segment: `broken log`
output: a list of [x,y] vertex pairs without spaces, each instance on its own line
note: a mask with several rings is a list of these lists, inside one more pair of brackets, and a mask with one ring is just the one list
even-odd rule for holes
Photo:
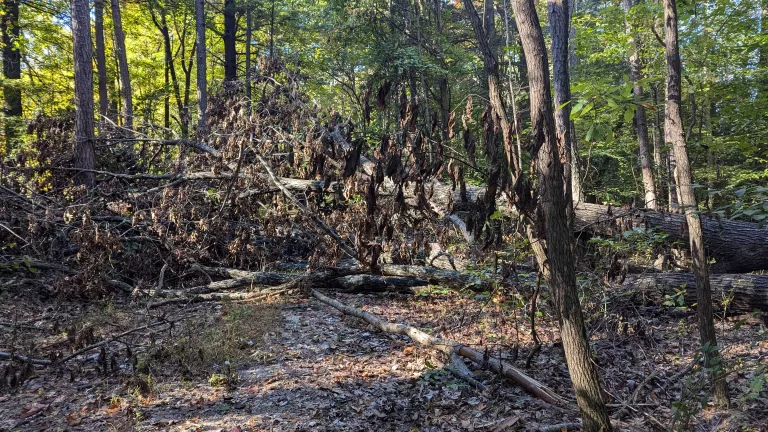
[[[710,267],[714,273],[742,273],[768,269],[768,226],[761,227],[752,223],[737,221],[722,220],[706,217],[701,217],[704,234],[704,242],[708,256],[715,258],[715,263]],[[665,213],[644,209],[625,209],[593,204],[581,203],[576,207],[574,226],[576,230],[602,235],[610,235],[619,234],[635,227],[654,228],[669,235],[668,239],[688,245],[688,232],[684,214]]]
[[474,291],[484,291],[490,289],[491,284],[477,276],[472,274],[463,273],[458,271],[446,270],[436,268],[410,265],[400,265],[384,264],[379,267],[383,275],[392,276],[413,277],[423,279],[434,285],[439,285],[459,290],[466,289]]
[[346,314],[362,319],[382,331],[389,333],[405,335],[417,342],[443,352],[449,357],[455,353],[462,357],[467,358],[480,367],[488,369],[511,379],[521,387],[533,395],[549,403],[559,405],[572,405],[572,402],[559,395],[549,388],[508,363],[499,359],[489,358],[481,352],[469,347],[450,340],[442,339],[428,334],[414,327],[402,324],[386,322],[371,313],[341,303],[322,294],[316,290],[312,290],[312,295],[320,301]]
[[[740,274],[711,274],[710,278],[714,309],[722,312],[731,313],[750,313],[755,311],[768,312],[768,275]],[[696,301],[696,287],[694,274],[685,272],[669,272],[665,273],[651,273],[639,275],[628,275],[621,286],[636,295],[641,295],[657,303],[661,303],[667,300],[667,296],[674,296],[681,288],[685,289],[684,298],[686,306],[693,307]]]
[[360,274],[362,275],[351,275],[325,281],[315,284],[316,287],[339,288],[347,292],[399,292],[412,293],[411,288],[429,285],[427,281],[414,277],[385,277],[374,275]]

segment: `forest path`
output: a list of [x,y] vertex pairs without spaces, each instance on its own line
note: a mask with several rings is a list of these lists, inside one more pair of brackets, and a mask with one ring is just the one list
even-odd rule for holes
[[[167,307],[159,313],[170,318],[191,313],[202,327],[193,327],[189,321],[172,329],[158,330],[154,335],[136,334],[130,343],[152,361],[150,384],[123,361],[119,373],[105,375],[98,370],[98,350],[67,364],[74,371],[61,373],[41,366],[20,387],[0,392],[0,431],[378,431],[534,431],[545,425],[578,422],[578,413],[547,405],[510,383],[484,371],[474,371],[488,387],[482,394],[443,369],[442,357],[402,336],[375,332],[369,325],[310,298],[266,305],[251,303],[209,303]],[[646,413],[664,424],[672,424],[672,404],[679,396],[683,381],[670,385],[667,380],[690,363],[696,328],[694,315],[676,318],[661,313],[652,318],[631,318],[629,335],[607,331],[612,322],[593,318],[593,341],[606,387],[615,400],[612,412],[617,412],[643,379],[658,371],[641,392],[627,422],[648,431]],[[406,323],[448,338],[490,348],[489,354],[510,360],[512,341],[519,337],[520,351],[516,366],[522,366],[530,347],[530,330],[521,326],[515,337],[515,320],[502,307],[475,297],[435,292],[428,295],[364,294],[330,294],[339,301],[363,309],[391,322]],[[182,342],[188,328],[208,330],[232,319],[254,322],[253,331],[237,335],[244,341],[231,372],[238,377],[228,389],[222,378],[227,372],[225,364],[184,378],[171,352]],[[0,300],[0,312],[9,317],[18,311],[18,321],[48,325],[63,316],[100,325],[99,338],[125,330],[110,323],[142,311],[137,305],[123,304],[102,318],[104,306],[28,302],[20,308],[14,298]],[[765,327],[758,319],[719,321],[718,328],[724,335],[726,361],[745,361],[742,371],[749,371],[768,358]],[[745,430],[767,430],[764,414],[768,400],[760,398],[742,402],[740,398],[756,378],[745,372],[732,374],[733,400],[738,402],[738,410],[724,412],[708,409],[697,414],[693,422],[708,429],[728,424],[727,419],[753,426]],[[537,329],[544,346],[527,372],[560,394],[573,398],[556,330],[546,321]],[[35,338],[36,352],[46,352],[42,347],[61,346],[62,334],[29,330],[16,339]],[[164,357],[153,357],[151,346],[155,338],[165,351]],[[109,352],[123,354],[121,344],[113,344]],[[0,333],[3,347],[12,332]],[[244,308],[253,314],[239,315]],[[186,350],[196,352],[196,344]]]
[[[13,393],[0,395],[0,431],[108,430],[115,431],[363,431],[374,430],[399,431],[446,431],[489,430],[510,422],[532,428],[541,423],[561,423],[564,415],[574,422],[578,414],[554,409],[517,388],[490,375],[477,372],[491,386],[482,394],[442,369],[441,357],[404,337],[376,332],[364,322],[342,314],[312,298],[280,306],[280,317],[276,325],[263,335],[263,341],[254,343],[247,357],[233,372],[238,377],[231,389],[205,377],[186,379],[163,376],[156,378],[150,396],[141,396],[136,384],[128,375],[103,377],[94,370],[96,359],[84,362],[74,381],[42,368]],[[394,321],[408,322],[428,331],[444,331],[450,314],[435,316],[437,311],[456,308],[464,300],[454,296],[412,297],[393,295],[354,295],[336,294],[335,298]],[[214,315],[222,308],[208,304],[197,311]],[[176,315],[185,308],[167,309],[169,317]]]

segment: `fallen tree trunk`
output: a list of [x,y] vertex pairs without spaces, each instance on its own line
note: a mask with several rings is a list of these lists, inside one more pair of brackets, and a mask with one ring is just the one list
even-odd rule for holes
[[487,357],[481,352],[469,347],[450,340],[446,340],[432,336],[416,328],[402,324],[385,322],[371,313],[341,303],[322,294],[316,290],[312,290],[312,295],[320,301],[346,314],[362,319],[382,331],[395,334],[405,335],[423,345],[431,347],[444,353],[449,356],[456,354],[468,359],[480,367],[492,370],[511,379],[521,387],[533,395],[551,404],[568,405],[572,403],[556,393],[543,384],[528,376],[520,370],[501,360]]
[[384,277],[376,275],[351,275],[329,280],[315,284],[316,287],[340,288],[345,291],[350,292],[401,292],[412,293],[411,288],[429,285],[427,281],[414,277]]
[[423,279],[431,284],[444,286],[455,289],[469,289],[473,291],[484,291],[490,289],[490,283],[473,274],[469,274],[451,270],[445,270],[436,268],[410,265],[399,265],[385,264],[380,266],[382,274],[388,276],[392,276],[413,277]]
[[[738,274],[712,274],[710,277],[714,307],[717,310],[729,313],[750,313],[754,311],[768,312],[768,275]],[[658,303],[664,302],[670,296],[675,296],[681,288],[685,289],[684,298],[686,306],[693,307],[696,301],[696,289],[694,273],[678,272],[669,272],[667,273],[651,273],[640,275],[630,275],[622,282],[622,287],[632,291],[636,295],[641,295]]]
[[[711,267],[714,273],[742,273],[768,269],[768,226],[760,227],[753,223],[723,220],[701,217],[704,234],[704,242],[708,255],[716,260]],[[653,228],[669,235],[668,239],[688,245],[688,232],[684,214],[658,212],[645,209],[625,209],[593,204],[580,203],[576,208],[574,226],[576,230],[603,235],[613,235],[636,227]]]

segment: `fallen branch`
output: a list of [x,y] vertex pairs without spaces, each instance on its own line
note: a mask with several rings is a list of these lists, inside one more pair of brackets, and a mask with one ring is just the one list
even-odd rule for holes
[[257,152],[256,156],[266,171],[271,181],[280,189],[284,196],[296,206],[315,223],[318,227],[332,238],[346,254],[353,258],[357,258],[357,252],[351,247],[330,227],[316,215],[309,211],[307,207],[296,198],[293,195],[281,182],[274,173],[267,162]]
[[473,373],[472,373],[458,354],[454,352],[450,357],[451,362],[445,368],[457,377],[465,381],[481,392],[485,390],[486,386],[475,378]]
[[511,379],[528,392],[551,404],[564,405],[571,405],[570,401],[557,394],[543,384],[528,376],[508,363],[498,359],[489,359],[479,351],[453,341],[441,339],[430,335],[416,328],[402,324],[385,322],[371,313],[343,304],[322,294],[316,290],[312,290],[312,294],[316,299],[345,313],[362,319],[384,332],[405,335],[423,345],[433,347],[449,356],[455,353],[470,360],[480,367],[489,369]]

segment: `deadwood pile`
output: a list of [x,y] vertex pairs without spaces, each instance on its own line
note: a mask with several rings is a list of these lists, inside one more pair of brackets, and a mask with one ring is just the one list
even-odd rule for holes
[[[480,353],[453,341],[444,341],[404,325],[385,323],[369,314],[352,310],[318,293],[317,288],[358,292],[410,292],[429,285],[480,292],[515,288],[521,279],[531,280],[531,266],[500,258],[495,251],[510,238],[525,239],[505,193],[489,199],[484,188],[467,184],[464,176],[474,163],[449,157],[434,121],[431,128],[417,128],[418,109],[394,91],[378,95],[381,109],[400,109],[399,127],[372,146],[353,123],[319,108],[300,90],[300,77],[275,63],[260,67],[264,74],[253,77],[263,96],[251,105],[241,97],[236,83],[227,83],[209,102],[207,132],[194,138],[166,138],[151,124],[140,125],[129,140],[120,128],[104,124],[98,146],[97,186],[92,191],[73,184],[73,117],[38,117],[29,127],[35,138],[30,149],[0,169],[0,271],[11,278],[9,284],[36,286],[44,295],[91,298],[119,293],[151,307],[215,300],[243,300],[282,295],[311,296],[365,320],[383,330],[401,333],[444,351],[449,357],[457,355],[508,376],[532,393],[554,404],[568,402],[511,365],[488,363]],[[768,269],[768,228],[740,222],[705,219],[705,242],[715,260],[712,284],[716,295],[732,297],[731,312],[768,311],[768,277],[741,273]],[[669,235],[668,241],[687,244],[684,216],[637,209],[581,204],[575,210],[575,236],[618,236],[633,228],[654,228]],[[693,290],[693,276],[685,272],[654,272],[637,275],[621,273],[612,282],[626,298],[658,304],[681,287]],[[0,353],[0,358],[49,365],[70,359],[33,358],[23,353]],[[464,263],[495,257],[492,271],[463,272]],[[471,125],[451,118],[450,129],[464,127],[464,137],[471,135]],[[497,209],[507,216],[503,221],[493,216]],[[41,272],[53,277],[40,280]]]

